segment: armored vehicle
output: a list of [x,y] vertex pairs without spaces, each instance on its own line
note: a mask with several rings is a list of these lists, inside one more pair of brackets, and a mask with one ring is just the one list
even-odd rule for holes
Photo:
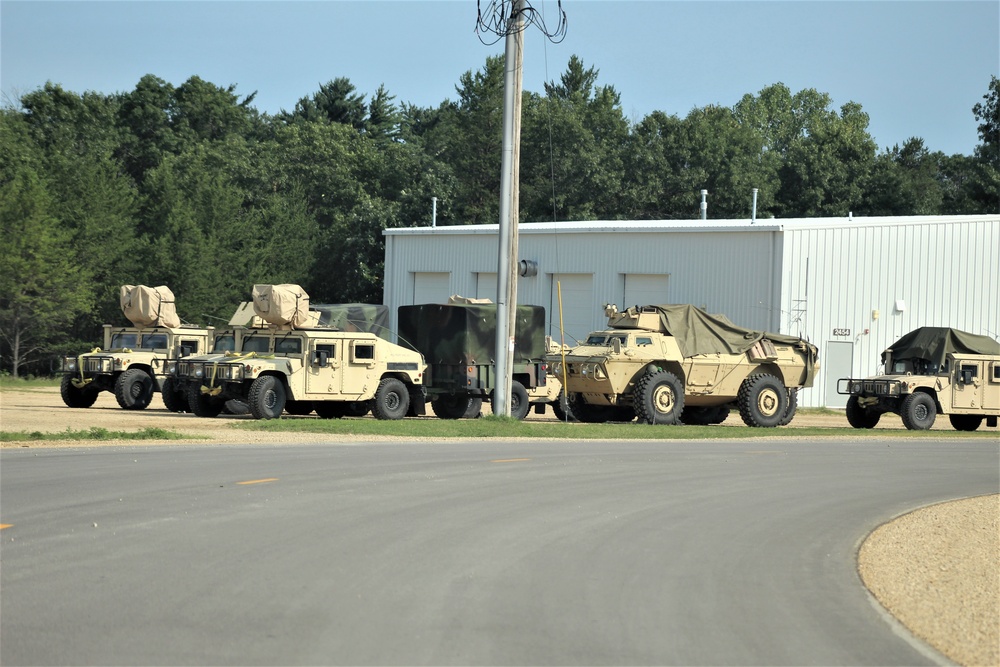
[[906,429],[921,430],[932,428],[937,414],[947,414],[954,429],[962,431],[974,431],[986,420],[988,426],[996,427],[1000,413],[1000,343],[986,336],[977,335],[951,328],[922,327],[903,336],[882,353],[881,359],[885,370],[884,374],[861,379],[841,378],[838,382],[838,393],[849,394],[846,410],[847,421],[855,428],[870,429],[877,425],[882,414],[891,412],[899,415]]
[[[213,353],[181,359],[176,365],[176,383],[186,392],[191,409],[198,416],[213,417],[219,414],[227,400],[237,400],[247,404],[252,415],[259,419],[277,418],[286,410],[291,414],[307,414],[314,410],[322,418],[335,418],[372,411],[378,419],[399,419],[406,415],[413,397],[421,401],[425,362],[419,354],[365,331],[347,331],[320,323],[324,313],[309,308],[309,296],[298,285],[255,285],[253,289],[253,315],[217,336]],[[239,321],[239,310],[233,321]]]
[[214,329],[182,325],[176,311],[173,293],[165,286],[154,287],[125,285],[121,287],[120,302],[123,313],[133,326],[127,327],[103,326],[103,346],[81,355],[64,357],[61,362],[63,373],[60,390],[64,403],[70,407],[91,407],[101,391],[113,392],[120,407],[127,409],[144,409],[149,405],[155,392],[160,391],[165,406],[172,411],[186,410],[186,401],[176,390],[166,370],[169,362],[188,355],[204,353],[208,350]]
[[582,422],[629,421],[635,418],[650,424],[710,424],[723,422],[735,406],[747,426],[770,427],[789,424],[797,406],[797,388],[811,386],[818,366],[816,346],[796,337],[746,329],[690,305],[634,306],[620,313],[615,305],[605,306],[609,329],[591,333],[584,342],[555,361],[555,375],[566,378],[565,388],[573,415]]
[[[497,380],[494,359],[496,344],[496,305],[486,300],[471,300],[456,296],[447,304],[428,304],[401,306],[398,310],[398,331],[401,344],[422,354],[428,364],[424,385],[425,393],[435,415],[446,420],[478,416],[484,400],[491,401]],[[511,416],[521,420],[528,414],[533,399],[540,410],[553,400],[546,389],[547,375],[545,324],[545,312],[543,307],[525,305],[516,307],[515,338],[512,356],[513,370],[510,396]],[[412,415],[424,414],[422,404],[413,406]]]

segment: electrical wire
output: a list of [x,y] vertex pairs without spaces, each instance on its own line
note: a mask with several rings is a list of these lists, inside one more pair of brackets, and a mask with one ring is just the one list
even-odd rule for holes
[[[536,25],[548,39],[554,43],[560,43],[566,37],[567,23],[566,13],[562,8],[562,0],[558,0],[558,9],[559,21],[555,29],[551,30],[547,27],[543,15],[526,0],[520,0],[520,12],[514,13],[519,0],[490,0],[484,12],[481,0],[477,0],[477,15],[476,34],[484,45],[492,45],[516,31],[523,30],[532,25]],[[485,34],[496,35],[495,39],[484,38]]]

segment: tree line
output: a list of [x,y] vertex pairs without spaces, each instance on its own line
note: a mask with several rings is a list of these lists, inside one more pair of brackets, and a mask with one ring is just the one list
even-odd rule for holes
[[[428,108],[399,102],[382,86],[368,97],[339,77],[275,115],[259,113],[248,96],[193,76],[178,87],[148,74],[129,93],[70,92],[51,82],[0,107],[0,372],[47,374],[55,355],[88,349],[98,340],[101,323],[123,323],[117,297],[120,284],[169,285],[183,320],[204,325],[226,320],[254,283],[299,283],[316,303],[381,302],[384,254],[383,229],[429,225],[432,196],[437,198],[438,225],[495,223],[498,219],[502,135],[503,59],[498,56],[460,77],[454,98]],[[626,119],[616,88],[598,82],[598,71],[572,56],[559,80],[546,83],[542,92],[523,92],[519,214],[522,221],[652,219],[689,219],[698,216],[701,188],[711,191],[711,218],[749,218],[751,188],[759,188],[759,217],[997,213],[1000,209],[1000,82],[993,76],[983,100],[971,106],[981,141],[971,156],[933,152],[919,137],[880,151],[868,131],[868,115],[853,101],[834,109],[829,95],[810,89],[794,92],[780,82],[742,98],[736,105],[695,108],[683,118],[657,111],[635,122]]]

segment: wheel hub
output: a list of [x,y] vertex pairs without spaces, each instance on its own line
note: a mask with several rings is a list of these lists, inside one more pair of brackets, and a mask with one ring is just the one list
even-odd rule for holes
[[769,417],[776,414],[780,403],[778,395],[772,390],[761,391],[758,397],[757,405],[760,412],[764,415]]
[[656,411],[662,413],[669,413],[673,410],[675,403],[675,398],[674,393],[670,387],[666,386],[661,386],[654,391],[653,398],[653,406]]

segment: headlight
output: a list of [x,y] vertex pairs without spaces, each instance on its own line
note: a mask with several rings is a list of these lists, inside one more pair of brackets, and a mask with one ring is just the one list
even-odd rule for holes
[[850,391],[852,393],[858,394],[862,392],[862,382],[855,382],[851,384]]
[[170,361],[165,364],[164,370],[165,374],[170,375],[175,375],[177,371],[177,362]]
[[78,370],[77,361],[75,357],[64,357],[62,361],[63,370],[72,372]]
[[557,375],[562,375],[562,362],[556,362],[550,365],[550,374]]
[[195,368],[193,373],[194,377],[198,378],[200,379],[204,377],[204,368],[201,366],[197,366],[199,367]]

